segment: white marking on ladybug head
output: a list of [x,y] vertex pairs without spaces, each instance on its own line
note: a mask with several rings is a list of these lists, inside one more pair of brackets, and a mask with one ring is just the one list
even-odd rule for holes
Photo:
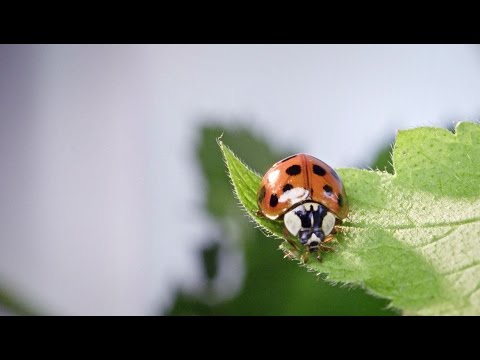
[[285,226],[290,233],[295,236],[297,235],[300,230],[302,225],[301,223],[301,219],[297,216],[293,210],[288,212],[284,215],[284,222]]
[[335,217],[331,212],[327,212],[327,213],[324,218],[322,224],[322,230],[325,235],[326,236],[330,234],[333,229],[335,225]]
[[305,209],[310,210],[310,207],[314,208],[313,209],[313,211],[317,211],[319,206],[317,203],[313,203],[313,202],[311,203],[305,203],[304,205]]
[[283,193],[278,200],[280,203],[284,203],[289,202],[293,204],[300,202],[306,199],[309,195],[309,191],[306,189],[300,187],[296,187],[294,188],[289,190]]
[[277,169],[273,171],[268,175],[268,182],[270,186],[276,185],[275,184],[275,183],[280,174],[280,171],[281,170]]
[[310,238],[307,243],[308,244],[310,245],[312,242],[320,242],[320,240],[316,235],[315,233],[312,233]]

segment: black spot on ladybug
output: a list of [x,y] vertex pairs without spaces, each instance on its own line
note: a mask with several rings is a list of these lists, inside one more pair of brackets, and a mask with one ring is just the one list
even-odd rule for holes
[[316,175],[323,176],[326,174],[326,170],[320,166],[316,164],[314,164],[313,167],[313,171]]
[[265,196],[266,191],[265,186],[262,186],[262,187],[259,193],[258,198],[258,202],[261,203],[262,203]]
[[326,184],[323,188],[326,193],[331,194],[333,190],[331,186],[327,185]]
[[337,201],[339,206],[342,206],[343,202],[343,199],[341,194],[338,194],[338,201]]
[[332,170],[332,174],[333,176],[336,180],[341,181],[338,175],[335,171]]
[[284,185],[283,189],[282,189],[284,193],[287,191],[292,189],[294,187],[290,184],[285,184],[287,185]]
[[298,155],[293,155],[291,156],[286,158],[280,161],[280,163],[282,163],[291,159],[297,156]]
[[278,198],[276,194],[272,194],[270,198],[270,199],[269,203],[271,207],[273,207],[277,206],[278,202]]
[[301,169],[300,165],[293,165],[286,169],[286,173],[289,175],[297,175],[301,173]]

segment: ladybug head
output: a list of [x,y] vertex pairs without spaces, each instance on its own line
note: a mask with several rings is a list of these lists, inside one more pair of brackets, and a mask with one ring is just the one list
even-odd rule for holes
[[327,208],[320,204],[311,202],[306,202],[292,209],[284,215],[284,225],[292,235],[297,236],[302,244],[313,245],[323,241],[327,235],[331,233],[335,224],[335,216],[327,210]]

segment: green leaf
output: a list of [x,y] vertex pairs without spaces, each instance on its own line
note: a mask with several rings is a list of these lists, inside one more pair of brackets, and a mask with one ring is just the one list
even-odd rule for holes
[[[393,151],[394,175],[385,172],[354,169],[337,169],[345,185],[350,205],[350,212],[334,242],[336,252],[324,254],[322,263],[312,259],[305,265],[309,270],[324,275],[327,280],[361,286],[373,294],[391,300],[391,306],[403,310],[403,314],[433,315],[480,314],[480,125],[462,121],[455,127],[455,133],[439,128],[420,128],[398,132]],[[237,196],[249,216],[265,233],[282,239],[282,222],[257,217],[256,192],[262,178],[246,166],[219,140],[233,185]],[[289,244],[282,242],[281,249],[289,249]]]
[[[198,249],[198,258],[203,271],[204,282],[199,282],[194,289],[178,289],[173,304],[166,314],[173,315],[259,315],[266,316],[317,315],[348,315],[353,316],[398,315],[397,311],[386,309],[387,300],[368,295],[363,289],[340,286],[331,286],[326,280],[312,281],[312,275],[292,262],[285,262],[272,241],[266,241],[262,233],[256,230],[247,219],[237,200],[232,194],[232,187],[215,139],[222,133],[222,140],[237,151],[248,164],[258,170],[265,171],[278,159],[285,157],[293,151],[273,146],[263,136],[241,125],[228,127],[212,118],[204,120],[204,125],[198,129],[196,144],[197,163],[203,176],[197,180],[204,184],[203,211],[212,220],[211,231],[198,235],[204,237],[207,243]],[[233,255],[242,259],[243,266],[233,266],[228,259]],[[237,282],[238,288],[232,292],[231,285]],[[226,293],[226,285],[231,289]]]
[[392,152],[392,145],[389,145],[385,147],[377,154],[377,156],[373,162],[374,165],[372,169],[379,170],[393,174],[394,172],[393,168],[391,152]]
[[251,169],[237,158],[229,148],[218,138],[218,143],[223,153],[228,170],[230,178],[234,187],[235,195],[243,206],[250,218],[260,225],[260,229],[268,236],[272,236],[283,240],[282,233],[282,224],[279,222],[271,221],[265,218],[256,216],[258,209],[256,195],[261,179],[260,175]]

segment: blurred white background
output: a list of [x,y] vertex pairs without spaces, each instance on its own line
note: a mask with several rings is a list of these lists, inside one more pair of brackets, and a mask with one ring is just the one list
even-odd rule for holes
[[396,129],[425,125],[444,126],[460,120],[478,120],[480,113],[480,50],[474,45],[65,45],[0,45],[0,286],[9,290],[42,313],[57,314],[113,314],[134,315],[158,313],[170,306],[175,286],[194,287],[201,281],[195,250],[209,231],[217,231],[202,212],[202,179],[194,155],[198,126],[206,116],[219,118],[227,124],[242,119],[253,129],[262,133],[275,145],[314,154],[335,167],[367,165],[381,145],[393,139]]

